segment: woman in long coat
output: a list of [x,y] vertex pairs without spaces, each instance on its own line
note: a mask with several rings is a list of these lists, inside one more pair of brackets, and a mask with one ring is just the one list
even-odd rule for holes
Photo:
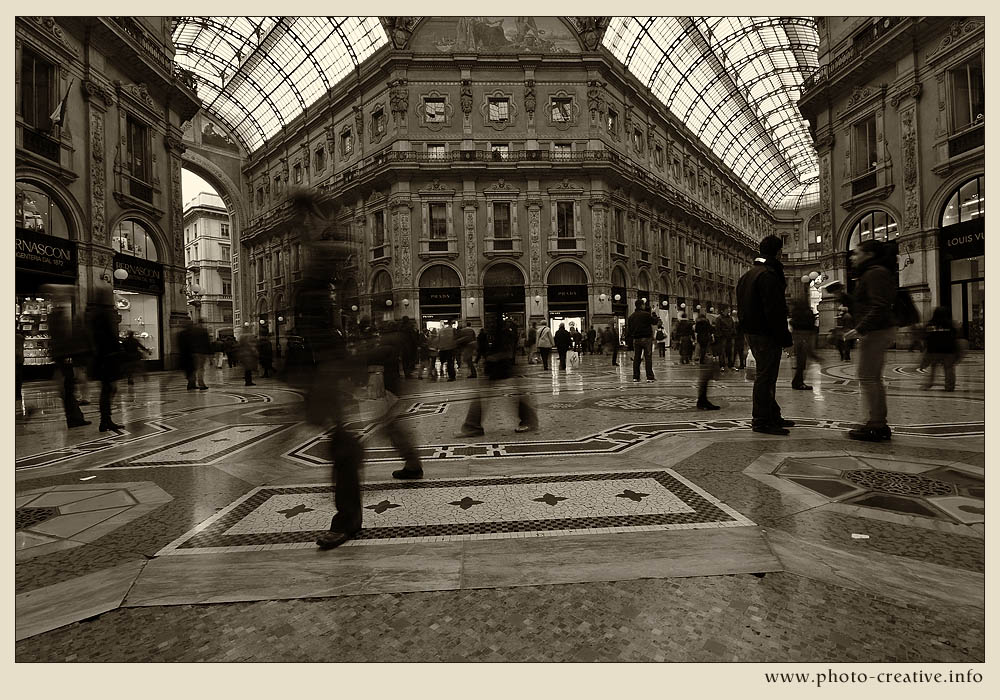
[[253,386],[256,384],[252,380],[252,372],[258,370],[258,355],[257,344],[251,333],[243,333],[240,338],[236,350],[236,356],[244,371],[245,386]]

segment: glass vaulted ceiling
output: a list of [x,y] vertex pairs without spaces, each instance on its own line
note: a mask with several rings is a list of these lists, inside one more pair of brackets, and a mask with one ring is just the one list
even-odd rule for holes
[[243,143],[249,152],[253,152],[388,41],[377,17],[177,17],[174,22],[173,39],[176,49],[176,64],[197,75],[199,96],[206,112],[222,121]]
[[756,193],[776,209],[792,209],[818,202],[818,161],[807,125],[796,108],[804,78],[818,67],[818,36],[814,21],[807,17],[614,17],[605,35],[603,44]]
[[[818,37],[813,19],[806,17],[615,17],[605,34],[604,45],[752,189],[774,208],[793,209],[818,202],[818,164],[807,127],[796,109],[804,77],[817,67]],[[253,152],[388,41],[378,17],[180,17],[175,20],[173,38],[177,50],[176,63],[197,75],[199,95],[207,112],[222,121]]]

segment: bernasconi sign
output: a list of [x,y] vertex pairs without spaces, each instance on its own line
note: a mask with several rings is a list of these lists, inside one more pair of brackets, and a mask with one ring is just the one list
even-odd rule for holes
[[77,251],[75,242],[16,227],[15,243],[16,267],[25,270],[76,278],[77,274]]

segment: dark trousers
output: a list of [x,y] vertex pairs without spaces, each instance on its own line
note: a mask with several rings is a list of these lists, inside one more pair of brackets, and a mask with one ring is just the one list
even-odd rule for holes
[[617,366],[618,362],[619,346],[618,342],[612,342],[611,346],[612,352],[612,364]]
[[710,339],[703,339],[699,338],[698,343],[699,363],[705,362],[707,353],[710,346]]
[[934,384],[935,372],[938,365],[942,366],[944,374],[944,386],[947,391],[954,391],[956,383],[956,375],[955,371],[956,357],[956,353],[927,353],[923,361],[929,368],[923,388],[928,389]]
[[447,368],[447,372],[449,379],[456,379],[455,354],[454,349],[448,350],[442,349],[438,351],[442,367],[442,374],[446,365]]
[[[67,424],[72,424],[82,422],[84,418],[76,399],[76,385],[75,374],[73,365],[67,362],[60,362],[59,367],[63,377],[63,386],[62,399],[64,408],[64,412]],[[104,416],[102,408],[102,422]],[[110,417],[110,406],[108,412]],[[20,384],[18,388],[20,391]]]
[[334,432],[328,445],[330,452],[328,457],[333,464],[332,468],[335,485],[334,499],[337,512],[332,518],[330,530],[352,534],[360,530],[362,525],[362,506],[360,478],[364,449],[357,437],[347,430],[339,429]]
[[[538,427],[538,421],[537,412],[528,395],[523,393],[516,396],[519,425],[529,427]],[[482,430],[482,399],[477,395],[471,403],[463,425],[463,429],[476,430]]]
[[115,382],[107,379],[101,379],[101,390],[99,400],[100,423],[105,425],[112,424],[111,408],[111,404],[115,391]]
[[273,371],[272,362],[271,358],[265,360],[261,360],[261,366],[263,370],[262,378],[268,378]]
[[710,380],[718,377],[720,367],[718,358],[710,356],[706,362],[702,363],[699,369],[698,398],[698,402],[707,401],[707,388]]
[[792,387],[804,385],[804,373],[807,363],[807,358],[811,358],[816,362],[821,362],[821,359],[813,348],[813,342],[816,335],[811,331],[803,331],[793,330],[792,332],[794,349],[796,358],[796,363],[795,374],[792,381]]
[[666,345],[665,341],[658,341],[657,343],[659,352],[659,355],[662,359],[666,354]]
[[687,335],[679,340],[678,344],[679,346],[680,362],[683,364],[687,364],[691,362],[694,348],[694,344],[692,338]]
[[780,407],[775,399],[776,383],[779,371],[782,350],[779,343],[769,335],[747,335],[748,344],[756,362],[756,377],[754,381],[752,418],[753,426],[779,425],[782,418]]
[[547,347],[539,347],[538,350],[541,356],[543,364],[543,370],[550,370],[549,359],[551,351],[551,348]]
[[734,338],[730,337],[728,338],[724,338],[719,340],[721,355],[719,361],[720,365],[724,367],[733,368],[735,364],[735,343]]
[[244,373],[244,378],[246,386],[252,385],[252,370],[246,369]]
[[640,377],[640,367],[644,355],[645,358],[645,369],[646,379],[655,379],[652,368],[652,337],[633,339],[633,379],[637,381]]
[[559,359],[559,370],[567,370],[566,359],[568,350],[567,348],[557,348],[557,351]]

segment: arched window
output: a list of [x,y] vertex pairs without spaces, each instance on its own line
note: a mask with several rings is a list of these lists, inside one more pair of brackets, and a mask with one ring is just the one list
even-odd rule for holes
[[550,285],[587,285],[587,280],[586,274],[580,266],[574,263],[566,262],[562,262],[553,267],[548,274],[547,283]]
[[372,287],[373,293],[377,294],[391,292],[392,288],[392,281],[388,272],[384,270],[380,270],[375,276],[373,280]]
[[71,238],[66,218],[58,204],[52,198],[36,185],[25,181],[16,181],[15,186],[15,227],[67,239]]
[[807,225],[807,247],[808,253],[807,258],[814,259],[821,255],[823,246],[823,233],[821,229],[821,218],[820,214],[815,214],[809,221]]
[[117,225],[112,237],[112,246],[116,252],[155,262],[158,262],[158,252],[152,235],[141,222],[133,219],[125,219]]
[[885,241],[896,239],[898,235],[898,226],[894,218],[887,212],[883,210],[875,210],[864,215],[853,227],[849,240],[848,250],[853,250],[860,242],[873,239]]
[[985,216],[985,176],[979,176],[966,182],[954,191],[947,203],[942,213],[940,227],[945,227],[974,220]]

